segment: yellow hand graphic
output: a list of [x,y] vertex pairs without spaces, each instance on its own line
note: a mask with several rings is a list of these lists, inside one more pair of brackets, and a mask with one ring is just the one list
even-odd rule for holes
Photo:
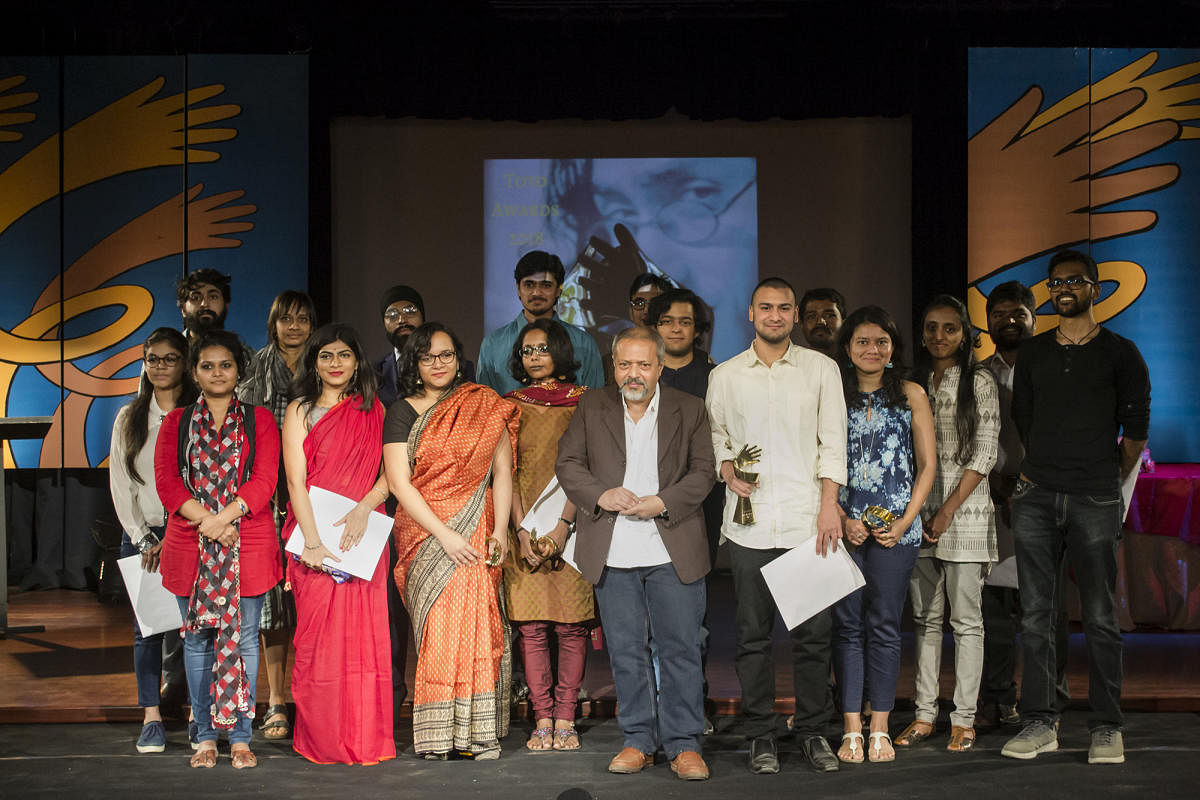
[[[1146,93],[1146,101],[1131,113],[1097,130],[1093,140],[1100,140],[1149,123],[1162,120],[1173,120],[1180,123],[1200,119],[1200,83],[1182,83],[1200,74],[1200,60],[1149,74],[1144,74],[1157,61],[1158,53],[1151,52],[1092,85],[1084,87],[1036,116],[1030,123],[1026,132],[1039,128],[1066,114],[1091,102],[1095,103],[1131,88],[1138,88]],[[1200,127],[1184,124],[1182,128],[1180,139],[1200,139]]]
[[[184,238],[182,207],[186,196],[182,192],[144,213],[109,235],[64,271],[62,293],[64,297],[71,297],[98,287],[114,277],[144,264],[183,252]],[[252,230],[253,223],[235,219],[257,211],[255,204],[229,205],[224,205],[245,195],[243,190],[235,190],[197,199],[204,186],[198,183],[186,192],[188,231],[187,249],[191,251],[240,246],[242,240],[224,235]],[[35,313],[59,298],[59,281],[57,277],[47,285],[30,310]]]
[[1097,213],[1099,207],[1171,185],[1180,175],[1175,164],[1151,165],[1101,177],[1093,177],[1176,139],[1180,125],[1172,120],[1161,120],[1130,129],[1093,144],[1086,141],[1090,132],[1107,127],[1140,106],[1147,96],[1141,89],[1131,89],[1074,110],[1029,133],[1023,133],[1043,99],[1041,89],[1033,87],[968,142],[968,280],[971,284],[1005,267],[1054,249],[1088,240],[1094,241],[1137,232],[1153,226],[1158,218],[1154,211],[1138,210]]
[[40,96],[35,92],[24,92],[3,96],[5,92],[25,82],[26,76],[18,75],[0,79],[0,142],[14,142],[23,139],[23,134],[17,131],[4,130],[4,127],[32,122],[37,116],[31,112],[17,112],[12,110],[34,103]]
[[[157,100],[149,100],[163,87],[164,79],[160,77],[75,124],[63,134],[63,190],[67,192],[114,175],[146,168],[183,164],[185,157],[191,163],[216,161],[220,153],[193,147],[233,139],[237,133],[235,129],[197,127],[236,116],[242,110],[236,104],[192,107],[223,92],[224,86],[214,84]],[[58,137],[53,135],[0,174],[0,233],[34,207],[57,195],[59,188]]]

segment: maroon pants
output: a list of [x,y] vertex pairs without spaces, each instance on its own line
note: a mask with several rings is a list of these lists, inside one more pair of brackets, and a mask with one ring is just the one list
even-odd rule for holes
[[[587,625],[580,623],[560,623],[543,621],[519,622],[521,646],[534,720],[547,719],[574,721],[576,705],[586,663]],[[551,663],[550,636],[552,630],[558,642],[558,680],[555,684]]]

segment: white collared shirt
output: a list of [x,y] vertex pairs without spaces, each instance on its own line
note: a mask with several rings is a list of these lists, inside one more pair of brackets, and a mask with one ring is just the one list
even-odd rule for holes
[[760,482],[750,498],[756,521],[754,525],[737,525],[733,519],[737,496],[727,488],[721,540],[729,539],[742,546],[755,549],[793,548],[816,536],[822,478],[844,486],[847,480],[847,415],[840,372],[834,361],[821,353],[791,344],[785,354],[768,367],[752,347],[717,366],[710,375],[706,402],[710,420],[718,477],[722,461],[732,460],[746,444],[762,448],[761,460],[756,466]]
[[[624,423],[626,466],[622,486],[640,497],[656,495],[659,489],[658,460],[658,414],[661,393],[656,385],[654,394],[640,420],[635,423],[629,412],[627,403],[622,395],[621,400]],[[654,519],[644,520],[618,514],[614,525],[606,566],[621,568],[649,567],[671,562]]]

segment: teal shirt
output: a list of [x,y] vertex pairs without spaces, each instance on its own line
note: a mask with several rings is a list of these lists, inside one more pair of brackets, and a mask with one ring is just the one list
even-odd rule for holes
[[[528,322],[522,310],[512,322],[487,334],[481,345],[477,366],[477,382],[488,386],[502,396],[522,386],[509,372],[508,361],[515,341]],[[581,328],[567,323],[556,314],[552,317],[567,331],[573,347],[575,360],[582,364],[576,375],[576,384],[593,388],[603,386],[604,382],[601,360],[597,346],[589,334]]]

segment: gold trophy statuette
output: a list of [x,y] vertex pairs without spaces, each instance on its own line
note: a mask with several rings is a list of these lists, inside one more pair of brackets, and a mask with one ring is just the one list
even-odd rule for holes
[[887,529],[898,519],[897,515],[889,510],[877,505],[871,505],[866,508],[861,516],[861,520],[868,529],[874,532],[882,531]]
[[[735,476],[739,479],[751,483],[757,483],[759,476],[759,472],[750,470],[761,460],[761,448],[749,445],[745,445],[735,457],[733,463]],[[733,519],[736,524],[743,525],[755,525],[755,515],[749,498],[738,496]]]

